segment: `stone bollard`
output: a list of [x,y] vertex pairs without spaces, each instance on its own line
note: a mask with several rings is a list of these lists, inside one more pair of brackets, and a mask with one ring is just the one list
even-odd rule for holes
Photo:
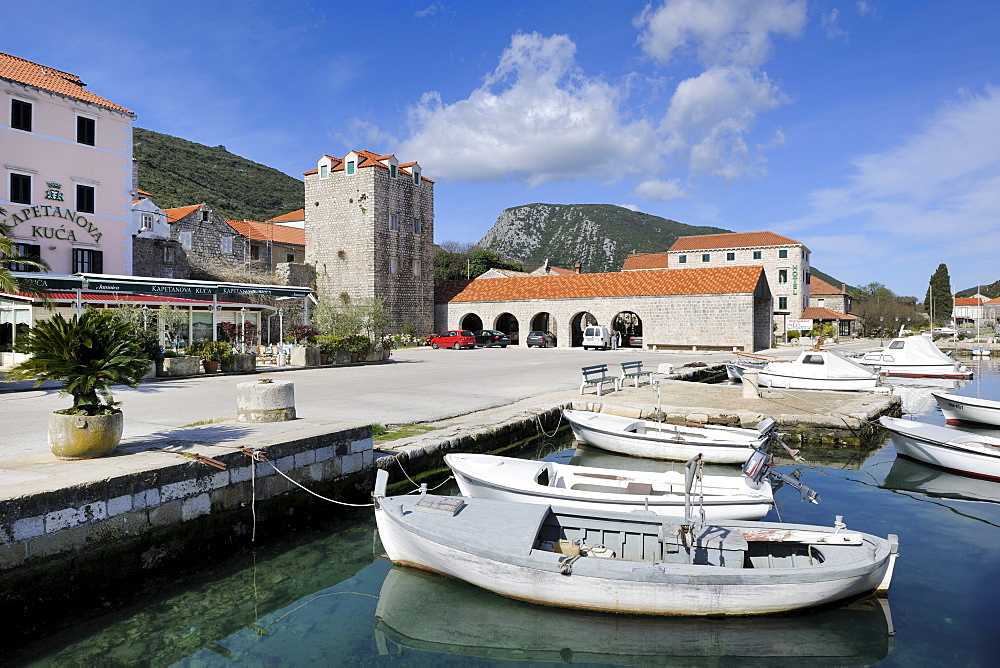
[[285,421],[296,419],[294,400],[294,384],[290,381],[270,381],[268,379],[237,384],[237,421],[259,423]]
[[759,377],[757,371],[745,370],[742,375],[742,396],[746,399],[755,399],[760,398],[759,387]]
[[657,373],[660,374],[668,375],[673,373],[675,365],[671,363],[660,363],[657,369]]

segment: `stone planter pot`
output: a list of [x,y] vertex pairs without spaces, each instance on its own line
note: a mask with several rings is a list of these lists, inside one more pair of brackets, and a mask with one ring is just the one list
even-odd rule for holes
[[120,442],[123,429],[123,414],[119,412],[110,415],[90,416],[71,415],[51,413],[48,426],[48,440],[51,451],[57,458],[67,460],[88,459],[106,456],[111,453]]
[[294,420],[296,416],[294,402],[294,384],[290,381],[279,381],[267,382],[254,381],[237,384],[237,421],[257,423]]
[[256,369],[256,354],[248,353],[250,354],[235,354],[222,361],[221,369],[225,372],[230,373],[253,373]]
[[333,360],[335,364],[347,364],[351,363],[352,359],[351,360],[352,355],[349,350],[342,349],[338,349],[334,351],[334,360]]
[[321,352],[320,355],[320,361],[321,365],[325,365],[329,364],[330,360],[330,354],[325,352]]
[[388,360],[390,359],[391,353],[391,349],[383,349],[381,352],[381,358],[383,361]]
[[155,361],[150,361],[147,368],[147,372],[143,375],[142,380],[144,380],[158,376],[159,363]]
[[292,366],[318,366],[320,363],[320,352],[318,347],[308,346],[296,346],[291,349],[289,364]]
[[219,370],[222,361],[216,360],[203,360],[203,364],[205,373],[217,373]]
[[201,358],[196,356],[180,356],[176,357],[163,359],[163,376],[168,377],[186,376],[195,375],[200,372]]
[[355,363],[358,361],[359,357],[359,353],[355,351],[351,351],[350,354],[350,359],[351,363]]

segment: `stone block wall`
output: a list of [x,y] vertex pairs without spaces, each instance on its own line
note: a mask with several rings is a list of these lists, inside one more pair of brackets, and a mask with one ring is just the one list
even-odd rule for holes
[[149,277],[187,279],[191,278],[191,270],[186,253],[181,247],[178,241],[168,239],[148,238],[133,236],[132,245],[132,256],[133,260],[132,275]]
[[[218,214],[208,206],[203,206],[170,224],[171,240],[179,242],[181,232],[191,232],[191,250],[186,250],[187,260],[191,267],[192,278],[207,277],[199,268],[210,268],[215,264],[226,264],[244,266],[249,254],[248,240],[237,232]],[[222,252],[222,237],[231,237],[231,252]]]

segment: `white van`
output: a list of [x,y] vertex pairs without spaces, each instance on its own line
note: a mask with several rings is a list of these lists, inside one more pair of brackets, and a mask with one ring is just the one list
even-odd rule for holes
[[599,325],[590,325],[585,328],[583,338],[583,348],[586,350],[590,348],[595,348],[608,349],[611,345],[611,332],[607,327]]

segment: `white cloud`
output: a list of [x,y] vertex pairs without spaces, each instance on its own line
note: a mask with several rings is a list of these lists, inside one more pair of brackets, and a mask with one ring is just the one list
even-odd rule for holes
[[828,13],[821,15],[821,25],[830,39],[841,39],[845,40],[849,37],[847,31],[842,28],[839,23],[839,10],[835,8]]
[[697,172],[709,173],[731,180],[744,175],[758,175],[764,173],[760,158],[751,155],[743,136],[753,128],[758,113],[775,108],[786,101],[786,97],[764,73],[737,67],[713,67],[697,77],[685,80],[676,89],[661,127],[667,138],[667,150],[689,153],[690,168]]
[[[805,230],[831,229],[848,225],[864,233],[865,245],[823,247],[822,252],[842,256],[845,264],[852,263],[858,273],[874,273],[866,263],[870,253],[881,253],[886,264],[879,269],[883,273],[895,266],[898,279],[911,281],[908,292],[916,291],[938,262],[961,262],[951,270],[958,276],[974,267],[996,265],[996,249],[1000,243],[1000,221],[996,213],[1000,208],[1000,88],[988,87],[980,95],[968,95],[946,106],[928,120],[918,132],[886,152],[858,157],[854,162],[855,171],[845,186],[815,191],[811,196],[812,214],[790,225]],[[869,253],[859,254],[866,247]]]
[[665,181],[663,180],[648,180],[641,183],[635,188],[634,194],[642,198],[647,201],[654,201],[665,202],[681,198],[687,197],[687,193],[684,190],[679,180],[675,179]]
[[544,36],[532,33],[514,35],[509,48],[502,54],[498,67],[465,99],[448,104],[435,92],[426,93],[409,111],[412,136],[398,149],[400,154],[418,156],[422,165],[437,178],[485,181],[512,178],[526,181],[529,185],[588,176],[610,181],[651,168],[656,162],[654,134],[649,122],[625,120],[620,110],[621,91],[599,79],[586,77],[575,64],[575,44],[565,35]]
[[731,64],[755,67],[767,61],[772,47],[771,34],[799,35],[806,21],[806,6],[804,0],[669,0],[658,8],[647,7],[633,22],[641,31],[638,40],[644,52],[654,59],[666,63],[673,59],[678,51],[693,50],[701,63],[706,66]]

